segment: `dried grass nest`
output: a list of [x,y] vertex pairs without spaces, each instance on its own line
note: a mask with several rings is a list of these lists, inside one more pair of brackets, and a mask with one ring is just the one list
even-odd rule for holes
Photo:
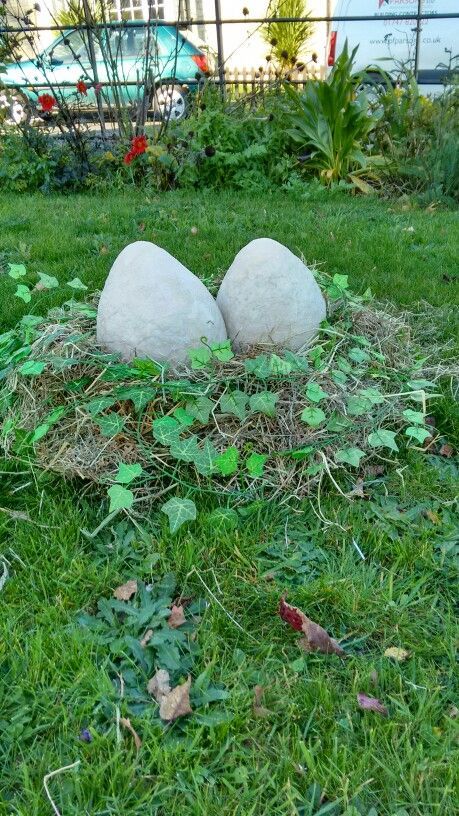
[[[430,391],[412,387],[408,382],[428,378],[434,383],[446,370],[436,365],[422,370],[415,357],[419,353],[405,316],[347,295],[329,303],[329,320],[313,346],[296,355],[277,349],[256,349],[223,363],[214,358],[208,368],[170,373],[145,361],[127,365],[98,347],[95,338],[95,311],[97,297],[88,305],[71,302],[54,311],[36,328],[28,359],[46,363],[41,374],[25,377],[16,366],[5,382],[10,407],[4,422],[4,440],[7,456],[24,456],[24,438],[18,448],[18,428],[29,432],[28,443],[34,438],[34,455],[41,468],[103,486],[114,482],[120,462],[142,464],[143,475],[134,485],[139,500],[152,499],[179,484],[186,490],[216,493],[243,500],[261,498],[284,500],[309,496],[323,477],[330,478],[338,490],[350,490],[358,475],[397,462],[395,452],[368,444],[371,433],[385,427],[397,433],[398,447],[417,443],[405,435],[408,422],[403,413],[407,409],[424,411]],[[191,457],[155,439],[155,421],[164,416],[183,419],[201,395],[212,401],[212,411],[189,425],[180,425],[180,440],[190,442]],[[276,394],[275,414],[271,416],[250,409],[249,398],[266,391]],[[247,396],[247,404],[238,417],[221,409],[221,398],[236,390]],[[229,449],[238,451],[236,472],[223,475],[215,465],[215,458]],[[327,419],[316,427],[306,424],[301,415],[307,406],[323,409]],[[342,461],[336,452],[355,447],[364,453],[359,468]],[[369,399],[368,410],[356,414],[351,401],[363,393],[381,393],[381,398]],[[261,476],[249,472],[246,464],[253,452],[265,456]],[[308,398],[311,384],[319,386],[327,394],[318,403]],[[196,451],[208,451],[208,466],[195,464]]]

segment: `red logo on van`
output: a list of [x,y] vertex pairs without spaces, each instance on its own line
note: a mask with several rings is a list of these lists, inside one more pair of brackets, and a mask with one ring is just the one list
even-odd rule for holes
[[384,3],[388,4],[389,2],[389,0],[378,0],[379,4],[378,8],[380,9]]

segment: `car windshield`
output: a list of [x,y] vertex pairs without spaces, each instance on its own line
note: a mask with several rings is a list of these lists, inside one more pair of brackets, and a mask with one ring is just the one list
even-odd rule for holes
[[[48,51],[49,57],[59,63],[65,64],[69,64],[77,62],[89,63],[89,52],[87,40],[85,32],[79,31],[73,31],[65,35],[54,45]],[[100,59],[100,47],[96,41],[95,44],[96,59]]]
[[121,28],[113,28],[110,32],[109,39],[111,54],[122,58],[135,59],[143,58],[145,56],[148,42],[150,54],[154,54],[157,50],[155,33],[150,29],[149,33],[147,27],[128,26]]

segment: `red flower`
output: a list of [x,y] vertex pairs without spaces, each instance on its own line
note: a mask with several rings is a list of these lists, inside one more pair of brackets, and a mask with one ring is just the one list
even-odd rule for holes
[[133,137],[131,141],[131,148],[129,152],[124,156],[124,163],[128,165],[132,162],[134,158],[146,152],[148,145],[147,137],[144,135],[140,135],[142,136]]
[[85,96],[87,95],[87,87],[86,83],[82,80],[79,80],[76,85],[77,92]]
[[140,155],[145,153],[148,145],[147,138],[145,135],[140,135],[142,136],[133,137],[131,144],[131,152],[136,156]]
[[45,93],[38,97],[38,102],[43,112],[50,112],[57,103],[55,98],[51,94]]

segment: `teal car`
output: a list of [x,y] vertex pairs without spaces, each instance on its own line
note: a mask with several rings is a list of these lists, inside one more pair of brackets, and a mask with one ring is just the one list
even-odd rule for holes
[[141,23],[137,20],[103,25],[93,37],[96,71],[92,70],[87,30],[67,30],[34,59],[6,65],[6,72],[0,74],[0,104],[10,106],[10,118],[17,122],[33,116],[49,116],[54,113],[39,102],[39,98],[48,95],[66,99],[71,105],[77,98],[80,109],[96,110],[99,99],[107,110],[118,100],[135,110],[136,104],[143,99],[145,76],[150,76],[152,89],[149,94],[148,105],[158,116],[178,120],[186,115],[188,90],[196,87],[199,79],[208,73],[207,56],[174,26]]

